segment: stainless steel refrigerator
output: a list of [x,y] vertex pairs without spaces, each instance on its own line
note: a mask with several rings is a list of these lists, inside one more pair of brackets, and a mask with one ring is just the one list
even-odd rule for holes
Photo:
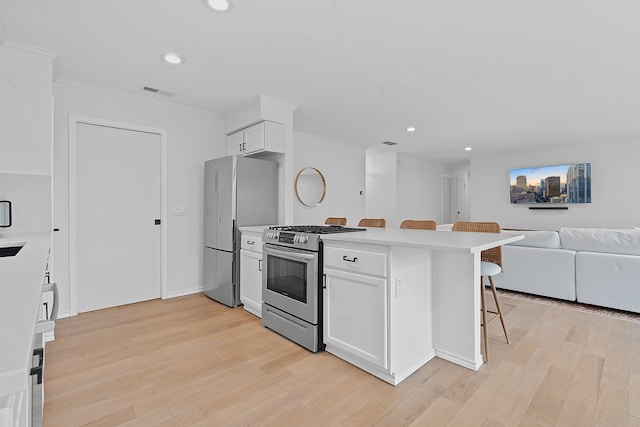
[[238,227],[242,226],[276,224],[278,211],[278,164],[271,161],[240,156],[230,156],[205,162],[204,245],[204,293],[209,297],[227,306],[234,307],[240,304],[239,280],[240,276],[239,260],[240,248],[240,234]]

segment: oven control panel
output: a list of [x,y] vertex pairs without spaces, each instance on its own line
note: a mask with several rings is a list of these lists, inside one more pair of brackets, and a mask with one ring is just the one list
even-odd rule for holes
[[281,232],[279,233],[278,242],[280,243],[284,243],[291,244],[295,242],[295,238],[297,237],[295,233],[285,232]]
[[277,230],[265,230],[263,234],[263,242],[272,244],[273,245],[278,245],[306,250],[317,251],[319,248],[319,244],[320,240],[319,235],[314,234],[300,233]]
[[300,235],[295,233],[285,232],[267,232],[265,235],[266,239],[276,241],[279,243],[291,244],[300,243],[307,243],[309,239],[307,235]]

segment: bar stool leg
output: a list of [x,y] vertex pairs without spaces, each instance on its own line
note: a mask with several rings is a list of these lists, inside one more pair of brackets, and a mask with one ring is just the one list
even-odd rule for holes
[[502,326],[506,340],[507,344],[509,344],[509,341],[505,324],[503,316],[499,302],[496,290],[491,276],[489,276],[489,279],[491,290],[493,294],[496,306],[498,313]]
[[482,323],[484,344],[485,351],[484,358],[484,362],[487,363],[489,362],[488,347],[487,318],[486,314],[485,297],[485,292],[483,278],[481,275],[480,282],[481,304]]

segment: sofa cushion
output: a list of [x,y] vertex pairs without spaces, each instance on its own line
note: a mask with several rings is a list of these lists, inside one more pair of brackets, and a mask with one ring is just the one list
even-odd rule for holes
[[598,252],[617,254],[640,255],[640,230],[630,229],[579,228],[561,228],[559,234],[562,248],[578,251]]
[[640,257],[631,255],[625,255],[589,252],[576,253],[576,295],[579,302],[640,313]]
[[505,289],[572,301],[576,301],[575,270],[575,262],[576,252],[567,250],[516,246],[510,244],[503,246],[502,251],[503,272],[493,277],[496,287]]
[[557,231],[537,231],[529,230],[525,231],[509,230],[502,230],[501,233],[508,235],[524,235],[525,239],[510,243],[509,246],[519,246],[532,247],[545,248],[560,249],[561,247],[559,235]]

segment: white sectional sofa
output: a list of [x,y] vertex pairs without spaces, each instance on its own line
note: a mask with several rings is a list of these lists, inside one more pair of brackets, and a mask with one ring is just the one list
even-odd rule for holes
[[576,294],[578,302],[608,307],[635,312],[640,312],[640,230],[589,229],[571,228],[561,228],[559,233],[563,248],[576,251]]
[[526,238],[503,247],[503,273],[494,277],[495,285],[500,288],[568,300],[577,300],[578,302],[640,313],[640,229],[566,228],[562,228],[559,232],[551,231],[534,231],[502,230],[507,234],[523,234]]
[[503,272],[493,278],[495,285],[500,288],[567,300],[576,301],[575,264],[576,251],[562,248],[559,233],[555,231],[515,231],[503,230],[502,233],[525,235],[524,239],[502,247],[503,263]]

